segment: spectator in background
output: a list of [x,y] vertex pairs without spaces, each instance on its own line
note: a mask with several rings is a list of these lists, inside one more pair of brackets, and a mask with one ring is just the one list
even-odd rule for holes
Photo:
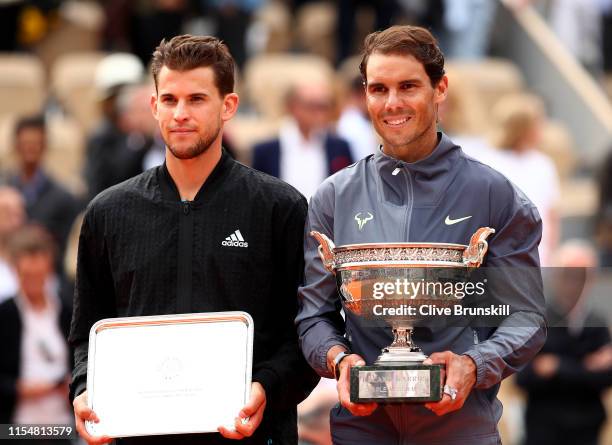
[[528,392],[528,401],[526,415],[526,445],[595,445],[606,415],[601,399],[601,392],[612,385],[612,347],[609,330],[604,320],[599,319],[596,314],[587,312],[586,302],[597,264],[597,258],[594,249],[584,242],[573,240],[563,244],[555,256],[558,268],[551,270],[552,276],[550,282],[552,289],[548,312],[549,327],[547,340],[542,350],[519,376],[516,382]]
[[564,46],[592,74],[598,76],[602,73],[603,64],[602,49],[602,29],[604,10],[606,0],[554,0],[550,1],[549,21],[551,27]]
[[128,134],[121,120],[122,111],[120,104],[125,107],[129,104],[129,100],[119,100],[123,88],[128,85],[138,84],[141,80],[144,73],[144,68],[138,58],[133,55],[125,53],[116,53],[108,56],[98,64],[95,75],[95,83],[100,99],[100,105],[102,112],[102,120],[87,142],[85,170],[84,174],[90,199],[103,190],[141,172],[142,154],[136,150],[130,150],[128,143]]
[[365,89],[361,77],[358,75],[354,77],[351,83],[347,102],[341,114],[336,127],[337,135],[349,142],[353,160],[357,161],[369,155],[374,153],[378,144],[375,131],[372,125],[367,112],[365,93]]
[[337,36],[337,60],[339,63],[359,49],[354,47],[356,37],[355,35],[357,9],[361,6],[369,6],[374,9],[375,19],[374,30],[379,30],[389,27],[398,9],[398,5],[396,0],[383,0],[372,2],[361,0],[339,0],[337,3],[337,26],[336,30]]
[[119,120],[121,128],[125,131],[126,135],[125,139],[127,151],[126,155],[132,159],[123,159],[126,170],[128,166],[131,171],[125,171],[125,175],[133,176],[143,171],[163,163],[165,155],[165,145],[159,132],[159,128],[151,112],[150,105],[151,96],[155,87],[151,84],[128,86],[123,89],[119,97]]
[[551,265],[550,253],[557,248],[559,234],[559,219],[558,208],[560,197],[560,188],[558,174],[552,160],[537,149],[540,142],[541,130],[545,117],[544,106],[540,99],[530,94],[512,94],[501,98],[494,106],[491,115],[493,126],[490,138],[491,146],[500,150],[497,154],[485,161],[512,181],[536,206],[542,219],[543,231],[539,249],[541,266]]
[[18,290],[18,283],[10,264],[7,244],[14,232],[22,226],[26,218],[24,201],[19,191],[11,187],[5,186],[0,186],[0,303],[16,294]]
[[0,50],[1,52],[17,50],[18,42],[19,18],[25,3],[25,0],[2,0],[0,3]]
[[144,65],[148,64],[155,48],[162,38],[168,39],[181,33],[186,18],[190,10],[190,0],[104,0],[103,4],[106,17],[106,23],[103,31],[104,49],[112,51],[127,51],[136,55]]
[[491,147],[486,134],[488,117],[482,100],[471,79],[450,66],[447,70],[450,86],[446,100],[438,107],[439,125],[466,154],[488,165],[494,165],[498,150]]
[[0,342],[2,349],[0,356],[0,423],[35,424],[72,424],[72,416],[68,401],[68,383],[70,356],[66,341],[71,318],[71,309],[49,290],[49,280],[53,274],[55,247],[52,237],[41,226],[27,225],[15,232],[9,243],[10,257],[18,278],[19,290],[13,297],[0,304]]
[[47,136],[45,122],[43,116],[35,116],[21,119],[17,122],[14,133],[14,144],[19,164],[19,172],[9,180],[10,184],[20,191],[25,201],[27,216],[30,221],[40,223],[50,232],[59,247],[60,253],[63,253],[69,230],[78,211],[79,206],[76,200],[67,190],[48,175],[43,166],[43,159],[47,145]]
[[287,182],[299,190],[306,198],[310,197],[325,178],[347,166],[353,162],[348,142],[331,134],[329,128],[331,124],[333,105],[333,93],[328,83],[314,82],[316,83],[296,83],[287,94],[286,104],[288,115],[281,126],[278,138],[256,145],[253,150],[253,167]]
[[201,11],[210,13],[215,22],[215,35],[220,39],[226,43],[231,50],[237,65],[242,68],[247,58],[246,35],[254,13],[263,5],[264,0],[199,0],[201,7]]
[[487,0],[444,0],[444,6],[443,25],[440,37],[441,45],[446,55],[450,59],[477,60],[487,56],[491,30],[494,22],[498,2]]

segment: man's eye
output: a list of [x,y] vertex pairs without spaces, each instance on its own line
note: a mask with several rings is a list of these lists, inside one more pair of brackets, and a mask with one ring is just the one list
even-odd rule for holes
[[372,87],[371,90],[372,93],[381,93],[385,91],[385,88],[381,86],[374,86],[376,87]]
[[167,97],[163,98],[162,99],[162,103],[167,104],[172,104],[176,102],[177,101],[173,98]]

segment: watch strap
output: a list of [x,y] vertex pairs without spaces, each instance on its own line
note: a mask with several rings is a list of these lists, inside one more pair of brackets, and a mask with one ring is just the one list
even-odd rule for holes
[[341,351],[341,352],[337,354],[333,361],[334,369],[334,376],[336,380],[338,380],[340,376],[340,364],[344,358],[345,358],[349,355],[351,355],[351,351]]

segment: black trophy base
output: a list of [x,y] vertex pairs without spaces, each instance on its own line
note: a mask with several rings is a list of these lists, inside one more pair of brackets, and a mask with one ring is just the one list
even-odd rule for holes
[[382,403],[418,403],[439,401],[442,397],[441,378],[441,370],[444,365],[424,365],[420,363],[402,363],[396,364],[352,367],[350,375],[350,398],[353,403],[373,402]]

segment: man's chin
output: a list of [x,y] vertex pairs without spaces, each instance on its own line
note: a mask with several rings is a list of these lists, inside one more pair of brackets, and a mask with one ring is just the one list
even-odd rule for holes
[[172,155],[174,157],[181,160],[187,160],[196,158],[207,152],[210,146],[203,147],[201,146],[194,146],[182,148],[178,147],[172,147],[168,146],[168,149]]

